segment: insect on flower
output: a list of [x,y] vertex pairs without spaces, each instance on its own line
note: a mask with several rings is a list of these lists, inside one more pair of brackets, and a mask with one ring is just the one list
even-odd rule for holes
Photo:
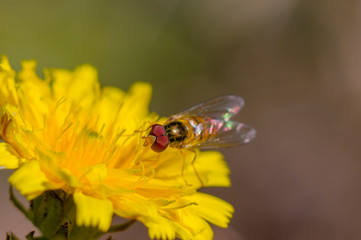
[[178,114],[170,116],[163,125],[157,124],[152,125],[144,144],[146,146],[151,144],[151,149],[156,152],[162,152],[168,147],[183,149],[191,149],[195,148],[206,149],[210,149],[224,147],[230,147],[248,143],[256,136],[256,130],[249,126],[239,122],[229,120],[240,111],[244,105],[244,101],[241,97],[233,95],[226,95],[224,96],[216,97],[192,107]]

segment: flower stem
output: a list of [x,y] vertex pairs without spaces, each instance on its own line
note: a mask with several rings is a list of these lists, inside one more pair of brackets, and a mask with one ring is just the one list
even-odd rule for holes
[[9,189],[10,195],[10,199],[16,208],[22,212],[28,219],[29,217],[28,212],[23,205],[19,202],[15,196],[14,191],[13,193],[13,188],[11,185]]

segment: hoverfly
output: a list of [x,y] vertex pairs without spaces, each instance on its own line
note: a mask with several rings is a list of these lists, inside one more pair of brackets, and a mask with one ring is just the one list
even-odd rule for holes
[[233,95],[226,95],[224,96],[216,97],[192,107],[178,114],[170,116],[163,125],[157,124],[153,124],[146,138],[145,146],[151,144],[151,149],[156,152],[162,152],[168,147],[183,149],[191,149],[195,148],[204,149],[208,149],[234,146],[248,143],[256,137],[256,130],[249,126],[239,122],[229,120],[240,111],[244,105],[244,101],[241,97]]

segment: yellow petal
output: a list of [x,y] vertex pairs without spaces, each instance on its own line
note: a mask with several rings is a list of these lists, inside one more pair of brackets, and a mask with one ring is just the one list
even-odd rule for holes
[[172,240],[175,239],[176,235],[175,229],[173,223],[167,219],[162,217],[158,217],[157,219],[153,219],[153,221],[148,221],[145,223],[148,228],[149,237],[152,239]]
[[[230,172],[226,162],[224,160],[223,156],[220,152],[212,151],[208,151],[206,152],[200,152],[197,158],[194,163],[195,168],[198,172],[202,179],[205,187],[206,186],[223,187],[227,187],[231,185],[229,174]],[[193,178],[195,175],[193,173]]]
[[159,158],[159,164],[156,169],[156,177],[162,179],[167,179],[167,183],[176,182],[184,185],[184,178],[188,184],[196,188],[207,186],[227,187],[230,186],[229,170],[226,162],[225,162],[221,153],[214,151],[203,152],[197,151],[196,160],[193,162],[195,156],[194,151],[173,149],[167,149],[166,152],[162,153]]
[[116,88],[112,87],[104,87],[102,90],[100,100],[96,107],[97,111],[99,115],[99,119],[98,128],[101,128],[104,124],[106,129],[103,130],[107,130],[112,127],[115,127],[111,125],[118,124],[118,123],[117,119],[119,115],[119,110],[121,109],[123,101],[125,94],[124,92]]
[[232,217],[234,210],[233,206],[223,200],[208,194],[202,193],[196,193],[196,194],[185,197],[186,199],[191,200],[197,203],[197,205],[193,205],[189,207],[195,214],[216,225],[225,228],[227,227],[231,217]]
[[90,182],[91,183],[96,183],[94,184],[101,182],[107,175],[107,169],[104,163],[99,163],[86,169],[85,172],[84,177],[86,177]]
[[139,82],[132,85],[128,93],[125,98],[120,113],[119,111],[119,116],[121,116],[121,124],[128,130],[134,130],[138,128],[140,124],[140,119],[145,117],[148,113],[148,106],[150,102],[151,94],[152,90],[151,85],[146,83]]
[[73,176],[69,170],[65,169],[56,168],[54,170],[59,178],[65,182],[68,186],[75,187],[80,187],[81,185],[76,177]]
[[48,81],[45,81],[39,78],[39,77],[36,73],[36,61],[32,60],[28,61],[23,61],[22,64],[22,69],[18,74],[18,84],[25,86],[27,91],[30,90],[34,91],[34,90],[40,93],[41,93],[43,98],[48,97],[50,97],[51,90]]
[[113,211],[113,206],[111,201],[107,199],[100,199],[88,196],[84,194],[80,191],[76,191],[74,194],[74,201],[76,205],[76,222],[78,226],[94,227],[98,227],[102,231],[106,232],[109,228],[111,223]]
[[14,76],[15,78],[15,73],[11,68],[7,58],[8,57],[2,56],[0,63],[0,105],[2,105],[6,103],[14,105],[18,105],[18,99],[15,87],[15,83]]
[[8,73],[12,76],[16,75],[15,74],[14,70],[11,67],[9,63],[9,62],[8,58],[4,55],[1,56],[0,67],[0,71],[2,72],[6,72]]
[[54,69],[51,72],[54,79],[53,85],[52,85],[55,97],[59,100],[64,98],[76,103],[84,108],[89,109],[93,104],[95,98],[99,96],[100,89],[98,79],[97,72],[95,68],[89,65],[84,65],[77,68],[72,72],[66,70]]
[[146,198],[142,197],[141,195],[135,194],[130,193],[122,196],[122,198],[114,199],[115,203],[115,213],[120,216],[126,218],[136,218],[144,224],[148,229],[149,235],[151,239],[159,239],[168,240],[175,239],[176,233],[173,222],[166,218],[162,216],[158,210],[159,201],[150,201]]
[[20,115],[18,108],[12,105],[6,104],[4,106],[0,106],[0,128],[1,136],[8,144],[12,146],[15,151],[24,159],[28,158],[32,158],[33,154],[33,149],[31,145],[22,137],[25,136],[21,134],[26,128]]
[[19,167],[20,163],[22,163],[24,160],[20,158],[13,148],[8,144],[4,142],[0,142],[0,168],[14,169]]
[[181,220],[182,221],[175,221],[175,227],[177,232],[181,239],[198,240],[209,240],[213,239],[213,232],[211,228],[207,222],[205,220],[198,216],[188,209],[184,209],[180,210]]
[[29,200],[34,198],[40,195],[43,191],[59,188],[54,184],[49,182],[46,176],[41,169],[40,165],[38,161],[29,161],[24,164],[11,175],[8,180],[21,194],[26,196]]

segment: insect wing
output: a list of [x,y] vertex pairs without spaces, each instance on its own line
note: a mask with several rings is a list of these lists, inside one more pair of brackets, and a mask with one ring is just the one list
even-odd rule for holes
[[207,149],[213,149],[217,148],[230,147],[244,144],[248,143],[254,139],[256,135],[256,130],[248,125],[239,122],[231,121],[213,120],[209,120],[211,121],[201,124],[204,126],[198,126],[203,130],[199,129],[198,131],[208,131],[210,134],[207,140],[193,143],[190,147],[194,148]]
[[244,105],[244,101],[241,97],[234,95],[226,95],[210,99],[204,102],[190,108],[178,114],[172,116],[171,118],[175,119],[180,118],[185,115],[191,115],[195,116],[208,117],[214,119],[218,119],[222,120],[227,121],[233,116],[237,114],[241,110]]

